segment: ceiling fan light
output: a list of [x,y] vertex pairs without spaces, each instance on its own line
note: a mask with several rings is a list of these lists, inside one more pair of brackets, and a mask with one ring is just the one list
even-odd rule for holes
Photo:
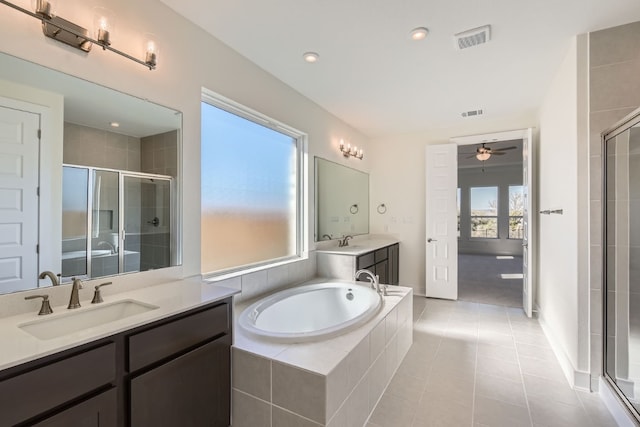
[[481,161],[485,161],[489,159],[491,155],[488,151],[482,151],[484,152],[479,152],[476,154],[476,158]]

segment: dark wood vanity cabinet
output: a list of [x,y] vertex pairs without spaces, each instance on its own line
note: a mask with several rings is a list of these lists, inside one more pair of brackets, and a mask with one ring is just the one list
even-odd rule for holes
[[395,285],[399,285],[399,244],[393,244],[393,245],[378,249],[374,251],[358,256],[356,262],[357,269],[367,269],[379,276],[379,283]]
[[76,427],[157,426],[230,426],[230,348],[232,341],[231,297],[214,303],[103,339],[5,370],[0,372],[0,426]]

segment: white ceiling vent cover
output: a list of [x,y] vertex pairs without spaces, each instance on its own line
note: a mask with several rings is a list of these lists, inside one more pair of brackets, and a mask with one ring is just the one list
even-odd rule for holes
[[458,33],[454,35],[455,46],[457,50],[461,50],[472,47],[489,42],[491,38],[491,29],[490,25],[484,26],[462,32]]

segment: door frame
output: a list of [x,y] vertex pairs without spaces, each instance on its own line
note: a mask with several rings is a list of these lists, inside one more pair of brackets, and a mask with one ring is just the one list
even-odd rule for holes
[[[536,144],[533,135],[533,127],[514,130],[464,136],[450,138],[448,143],[454,143],[458,146],[465,145],[471,145],[490,142],[506,141],[517,139],[529,139],[528,156],[529,174],[531,178],[529,181],[529,199],[530,201],[528,235],[528,260],[523,259],[523,264],[527,261],[528,269],[528,275],[529,297],[530,303],[528,308],[523,302],[523,309],[530,318],[533,313],[533,297],[537,290],[536,279],[535,275],[536,269],[536,263],[535,254],[537,250],[536,231],[536,202],[537,198],[535,184],[536,180],[535,167],[535,162]],[[457,157],[455,162],[457,170]],[[425,203],[431,203],[427,199]],[[525,284],[523,279],[523,289]]]

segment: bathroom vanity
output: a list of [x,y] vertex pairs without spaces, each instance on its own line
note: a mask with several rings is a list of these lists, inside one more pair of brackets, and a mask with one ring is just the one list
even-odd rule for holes
[[352,241],[348,247],[335,247],[317,250],[317,268],[319,276],[351,280],[357,270],[367,269],[379,276],[380,283],[395,285],[399,285],[399,244],[397,240],[385,238],[386,239],[365,239]]
[[[230,349],[232,342],[232,290],[193,283],[186,284],[174,283],[172,290],[170,285],[160,285],[135,291],[137,298],[156,305],[155,310],[113,322],[114,333],[109,334],[109,325],[104,325],[61,337],[44,340],[32,337],[9,317],[0,327],[3,333],[12,327],[19,330],[4,339],[0,365],[13,365],[0,371],[0,399],[3,409],[0,413],[0,425],[75,426],[161,426],[194,425],[228,426],[230,422]],[[29,348],[34,348],[34,359],[16,364],[21,357],[29,359]],[[29,315],[14,316],[18,323]],[[187,290],[186,295],[179,295],[180,287]],[[83,305],[91,306],[87,300]],[[41,357],[37,353],[48,353]]]

